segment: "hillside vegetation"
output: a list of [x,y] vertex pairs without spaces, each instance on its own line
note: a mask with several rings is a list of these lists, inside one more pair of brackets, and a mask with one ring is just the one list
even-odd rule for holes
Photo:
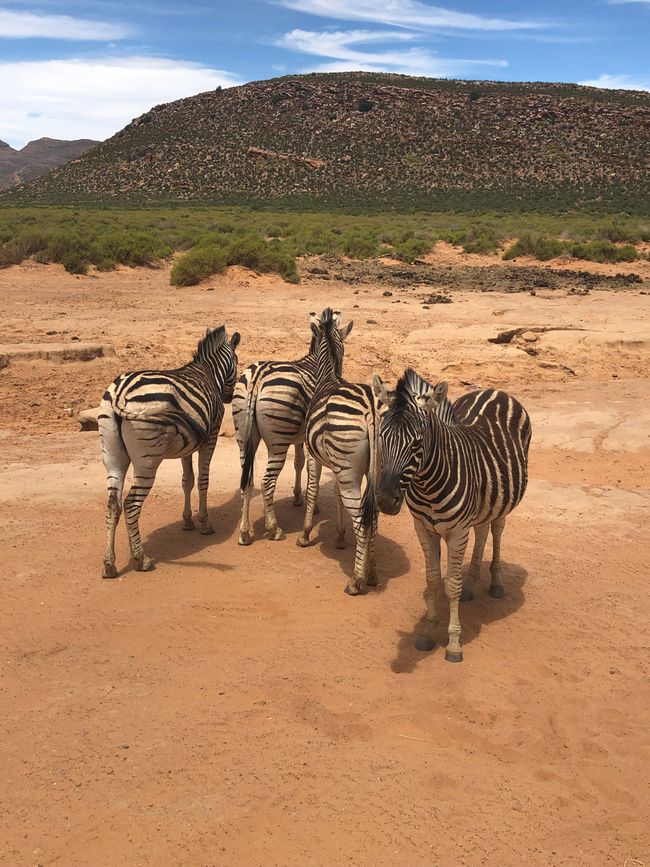
[[437,240],[444,240],[470,253],[493,253],[509,260],[525,254],[544,260],[562,255],[605,262],[631,261],[646,254],[641,243],[650,241],[650,222],[629,216],[599,217],[577,214],[546,216],[535,214],[481,214],[422,213],[371,215],[252,210],[239,207],[121,210],[54,207],[0,207],[0,268],[32,258],[37,261],[62,263],[70,273],[85,273],[91,265],[105,271],[121,264],[136,266],[155,265],[175,253],[183,253],[175,262],[170,279],[180,285],[190,285],[235,263],[261,271],[277,272],[289,281],[297,281],[296,258],[327,254],[354,259],[367,259],[388,256],[410,263],[432,251]]
[[18,202],[83,203],[175,201],[374,209],[467,210],[563,210],[580,207],[603,212],[622,211],[647,213],[649,207],[650,95],[634,92],[601,90],[570,85],[451,81],[369,73],[335,73],[285,77],[207,93],[152,108],[117,134],[65,166],[5,196]]

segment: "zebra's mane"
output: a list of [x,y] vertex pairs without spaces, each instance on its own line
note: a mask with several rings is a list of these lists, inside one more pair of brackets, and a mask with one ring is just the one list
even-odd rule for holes
[[340,378],[341,372],[341,361],[339,352],[333,340],[334,332],[338,327],[338,319],[340,313],[328,307],[323,312],[320,317],[320,328],[327,345],[330,357],[335,367],[336,376]]
[[395,396],[391,408],[400,413],[417,407],[414,398],[419,395],[424,395],[430,390],[432,386],[411,368],[408,368],[400,378],[397,383],[395,391]]
[[207,329],[205,335],[199,343],[196,350],[193,355],[192,361],[204,361],[214,356],[226,341],[226,327],[223,325],[211,330]]

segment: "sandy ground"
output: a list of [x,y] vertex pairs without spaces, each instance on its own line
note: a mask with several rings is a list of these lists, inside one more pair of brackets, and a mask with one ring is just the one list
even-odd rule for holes
[[[0,271],[0,343],[96,341],[113,345],[117,354],[85,362],[14,361],[0,371],[0,493],[2,564],[0,623],[0,863],[10,865],[443,865],[649,865],[648,616],[647,554],[650,543],[650,301],[648,281],[627,291],[571,296],[561,291],[513,294],[453,292],[453,304],[421,306],[431,286],[393,290],[313,280],[294,287],[238,269],[193,289],[171,289],[165,268],[73,278],[57,268],[33,265]],[[95,433],[80,433],[70,411],[95,404],[114,374],[142,366],[171,366],[185,361],[205,326],[223,323],[242,332],[240,361],[299,356],[308,342],[307,312],[333,303],[356,321],[345,359],[349,378],[396,377],[407,363],[433,379],[448,378],[453,396],[472,383],[509,388],[526,404],[534,423],[530,489],[508,523],[504,539],[506,599],[491,600],[484,585],[462,611],[464,664],[444,663],[444,623],[434,652],[416,652],[413,640],[422,628],[424,576],[421,552],[407,512],[381,521],[378,549],[380,587],[352,600],[342,592],[353,561],[353,549],[335,550],[333,485],[327,477],[314,547],[302,551],[294,545],[303,512],[290,504],[291,471],[285,469],[276,499],[285,542],[264,540],[260,497],[253,500],[256,539],[250,549],[236,546],[238,458],[228,419],[214,459],[210,503],[215,536],[181,532],[180,465],[165,464],[142,514],[145,545],[158,566],[154,573],[136,574],[129,565],[124,531],[119,532],[118,581],[100,580],[104,535],[104,480]],[[523,326],[564,328],[501,346],[487,341],[499,331]]]

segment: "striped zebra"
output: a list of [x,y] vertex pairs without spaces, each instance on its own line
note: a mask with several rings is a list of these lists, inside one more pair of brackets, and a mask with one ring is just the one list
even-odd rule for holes
[[312,320],[312,328],[317,346],[317,360],[316,389],[307,413],[306,436],[308,473],[307,504],[303,530],[297,541],[298,546],[307,547],[313,526],[313,516],[323,465],[332,470],[336,481],[337,511],[337,548],[345,548],[345,511],[352,517],[356,543],[354,572],[344,591],[350,595],[357,595],[365,584],[376,585],[377,579],[374,546],[376,531],[376,510],[373,497],[366,497],[362,491],[363,478],[369,474],[374,448],[378,403],[370,386],[345,381],[342,377],[344,342],[353,327],[352,321],[344,328],[340,327],[340,312],[327,309],[319,319]]
[[285,539],[284,531],[278,525],[273,502],[278,477],[284,465],[290,444],[294,446],[294,506],[302,506],[301,476],[305,461],[304,454],[305,415],[315,387],[316,371],[315,338],[312,338],[308,353],[300,359],[293,361],[267,361],[254,363],[245,370],[235,388],[232,403],[233,420],[240,449],[242,508],[239,538],[239,545],[249,545],[251,541],[249,512],[253,489],[253,475],[254,459],[260,440],[264,440],[268,453],[267,466],[262,482],[266,532],[271,540]]
[[[446,660],[454,662],[462,661],[458,602],[472,599],[472,588],[479,573],[488,532],[492,531],[493,549],[489,594],[500,599],[505,595],[501,580],[500,544],[506,517],[522,499],[527,485],[527,458],[531,435],[530,417],[520,403],[505,392],[492,389],[470,392],[453,403],[454,421],[439,417],[434,410],[447,396],[447,382],[432,386],[409,368],[400,379],[392,397],[378,377],[374,379],[375,391],[390,405],[380,424],[376,502],[383,513],[397,514],[405,497],[414,519],[415,528],[424,553],[427,583],[427,617],[435,626],[438,616],[438,601],[440,582],[440,538],[444,539],[447,547],[447,573],[443,583],[450,607]],[[475,543],[465,589],[462,593],[461,569],[471,527],[475,533]]]
[[236,331],[228,342],[225,326],[206,331],[190,362],[179,369],[166,371],[148,370],[122,374],[110,385],[103,398],[98,418],[103,460],[106,468],[108,493],[107,523],[107,543],[102,574],[104,578],[116,578],[115,553],[115,532],[122,509],[122,496],[126,473],[132,462],[134,473],[133,483],[124,502],[125,518],[131,552],[137,571],[148,571],[154,568],[153,561],[144,553],[138,523],[142,506],[153,485],[158,467],[165,458],[181,458],[183,471],[182,485],[184,492],[183,529],[193,530],[191,495],[195,480],[191,455],[198,450],[199,521],[201,532],[207,534],[214,532],[208,520],[207,501],[210,461],[215,448],[224,412],[224,404],[231,401],[237,375],[237,346],[241,337]]

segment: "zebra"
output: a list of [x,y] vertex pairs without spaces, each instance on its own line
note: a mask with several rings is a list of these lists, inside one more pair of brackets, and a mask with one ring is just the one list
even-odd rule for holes
[[206,332],[189,363],[175,370],[148,370],[132,372],[118,376],[104,394],[98,418],[102,455],[107,474],[108,502],[106,521],[107,539],[102,578],[117,578],[115,562],[115,532],[122,510],[122,496],[126,473],[132,462],[134,470],[133,483],[124,502],[125,518],[131,552],[137,571],[150,571],[155,565],[143,550],[138,523],[142,506],[154,483],[156,472],[163,459],[181,458],[183,471],[182,484],[184,492],[183,529],[193,530],[191,495],[195,480],[191,455],[198,450],[199,525],[202,534],[214,533],[208,519],[207,500],[210,461],[215,448],[224,412],[224,404],[231,401],[237,375],[237,347],[241,337],[236,331],[228,342],[225,325]]
[[[532,433],[528,413],[516,399],[501,390],[485,389],[468,393],[453,403],[453,419],[439,417],[434,411],[447,396],[448,385],[445,381],[432,386],[412,369],[407,369],[398,382],[392,397],[378,376],[373,379],[374,390],[390,406],[380,422],[376,499],[380,512],[397,515],[405,497],[424,553],[427,584],[427,617],[435,626],[438,618],[438,599],[440,583],[440,538],[444,539],[447,547],[447,573],[443,583],[450,607],[446,660],[459,663],[463,657],[460,642],[459,601],[469,601],[479,573],[488,533],[491,528],[493,544],[489,593],[493,598],[502,598],[500,545],[506,517],[522,499],[527,485],[527,456]],[[462,587],[461,569],[471,527],[475,530],[475,543],[464,592]]]
[[[312,338],[308,353],[296,361],[268,361],[252,363],[242,374],[235,388],[232,403],[233,420],[240,450],[242,509],[238,545],[249,545],[251,541],[249,512],[252,495],[254,458],[261,439],[265,442],[268,454],[267,466],[262,482],[266,532],[272,541],[285,539],[284,531],[278,525],[273,502],[278,477],[285,463],[289,446],[294,445],[295,482],[293,491],[295,507],[302,505],[301,476],[305,461],[304,453],[305,415],[315,387],[317,362],[315,337]],[[309,317],[319,319],[313,312]]]
[[374,546],[376,531],[376,510],[373,498],[362,493],[362,479],[370,474],[378,411],[378,404],[370,385],[348,382],[342,378],[344,342],[352,330],[353,321],[344,328],[340,328],[340,312],[327,309],[319,319],[312,319],[312,328],[317,347],[317,365],[316,388],[307,413],[305,440],[308,452],[308,471],[307,504],[302,534],[296,540],[300,547],[309,546],[315,505],[323,465],[332,470],[336,481],[337,513],[337,548],[345,548],[345,511],[351,516],[356,540],[354,572],[344,591],[350,595],[358,595],[365,584],[376,586],[377,580]]

